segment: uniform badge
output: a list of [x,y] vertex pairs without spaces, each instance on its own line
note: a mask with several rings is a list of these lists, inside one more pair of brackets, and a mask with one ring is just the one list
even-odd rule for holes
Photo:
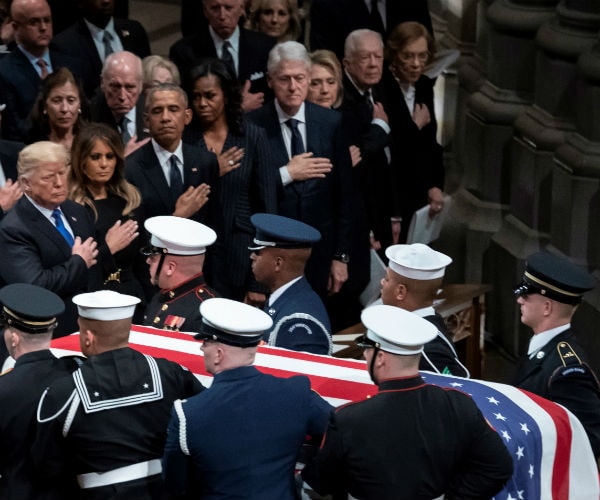
[[275,309],[271,308],[268,309],[268,314],[271,316],[273,316],[275,313],[276,312]]
[[544,358],[545,354],[545,352],[544,351],[540,351],[536,354],[536,358],[539,359],[540,359]]

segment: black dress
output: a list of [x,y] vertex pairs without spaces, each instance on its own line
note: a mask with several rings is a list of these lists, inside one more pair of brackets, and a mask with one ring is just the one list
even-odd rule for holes
[[[101,288],[135,296],[141,299],[134,315],[133,322],[141,325],[147,300],[156,290],[150,283],[149,272],[144,256],[140,253],[140,249],[147,244],[146,234],[143,227],[144,222],[143,211],[139,207],[126,216],[121,215],[127,202],[123,198],[110,194],[106,199],[93,200],[97,213],[97,217],[95,221],[96,233],[96,238],[99,243],[99,262],[102,262],[103,283]],[[129,245],[112,256],[105,242],[105,238],[108,231],[118,220],[125,222],[130,219],[138,221],[140,235]],[[88,206],[89,212],[93,212]]]

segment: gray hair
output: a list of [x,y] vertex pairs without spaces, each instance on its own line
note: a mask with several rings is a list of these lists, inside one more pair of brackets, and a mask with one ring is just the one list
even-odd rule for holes
[[154,71],[159,68],[162,68],[170,72],[174,84],[180,85],[180,75],[177,67],[173,62],[166,58],[159,55],[151,55],[146,57],[142,60],[143,76],[143,81],[145,86],[149,87],[153,86],[152,80]]
[[384,47],[384,43],[380,33],[372,30],[366,29],[359,29],[351,32],[346,38],[344,46],[344,58],[350,58],[356,51],[360,41],[365,38],[372,37],[377,38],[381,45],[382,50]]
[[70,156],[68,151],[63,145],[47,141],[40,141],[26,146],[19,154],[17,164],[18,177],[28,178],[40,165],[52,162],[63,163],[68,167],[70,163]]
[[171,83],[163,83],[156,86],[154,86],[148,89],[145,100],[145,106],[144,110],[147,114],[149,112],[154,100],[154,95],[158,92],[162,92],[166,91],[175,92],[179,95],[184,104],[184,108],[188,108],[188,97],[185,91],[179,86],[175,84]]
[[267,67],[268,73],[272,75],[278,72],[280,64],[284,61],[298,61],[304,63],[308,71],[310,71],[311,65],[311,60],[309,54],[304,45],[294,41],[288,41],[275,45],[270,52],[268,58]]

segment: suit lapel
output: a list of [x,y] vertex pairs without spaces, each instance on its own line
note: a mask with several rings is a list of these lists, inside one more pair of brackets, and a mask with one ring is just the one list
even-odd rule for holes
[[[31,203],[24,195],[19,202],[24,218],[30,221],[28,225],[33,232],[45,235],[57,248],[67,259],[71,254],[71,248],[53,224],[35,207]],[[72,228],[74,232],[76,230]]]
[[153,187],[164,204],[168,208],[172,207],[173,202],[170,189],[168,185],[158,159],[152,147],[152,143],[150,142],[143,146],[144,154],[141,162],[142,164],[142,172],[145,176],[149,184],[153,186]]
[[200,183],[200,167],[195,158],[191,147],[184,143],[182,143],[183,164],[184,178],[184,191],[190,186],[198,186]]
[[91,34],[88,28],[83,19],[80,19],[78,27],[79,32],[81,35],[83,40],[85,40],[84,47],[81,48],[83,53],[87,53],[91,60],[88,61],[92,67],[101,69],[102,65],[102,61],[96,47]]

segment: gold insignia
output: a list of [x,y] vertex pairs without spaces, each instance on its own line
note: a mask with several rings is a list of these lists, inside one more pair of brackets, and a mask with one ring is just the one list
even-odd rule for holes
[[170,298],[174,298],[175,296],[175,292],[173,291],[169,291],[169,296]]
[[166,304],[165,304],[161,307],[161,311],[166,311],[168,309],[168,305]]
[[562,362],[563,366],[582,364],[581,360],[571,347],[569,343],[562,341],[557,346],[557,350]]
[[158,316],[154,318],[153,323],[158,323],[160,322],[160,318]]

